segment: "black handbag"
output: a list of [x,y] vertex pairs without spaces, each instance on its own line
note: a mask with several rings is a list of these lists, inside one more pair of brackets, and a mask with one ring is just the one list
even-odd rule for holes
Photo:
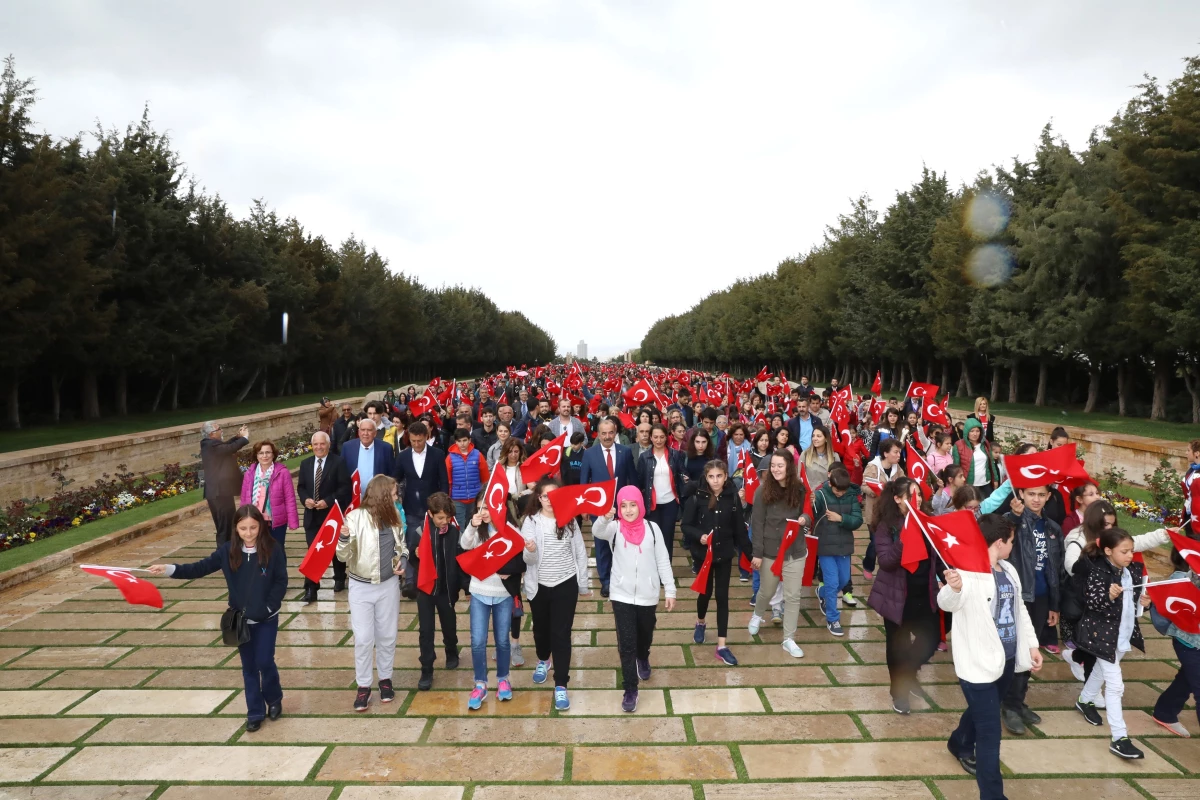
[[250,630],[243,611],[231,607],[224,612],[221,619],[221,628],[223,643],[228,646],[237,646],[250,642]]

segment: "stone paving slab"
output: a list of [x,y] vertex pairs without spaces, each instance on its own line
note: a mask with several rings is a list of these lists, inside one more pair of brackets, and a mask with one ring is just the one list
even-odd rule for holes
[[905,742],[890,742],[754,745],[742,745],[741,752],[749,777],[755,779],[846,777],[922,776],[937,773],[937,764],[947,761],[946,774],[962,768],[949,756],[943,742]]
[[286,717],[270,721],[257,733],[244,732],[240,721],[235,721],[234,731],[240,731],[237,741],[244,744],[281,743],[362,744],[416,743],[426,726],[426,719],[417,718],[372,716],[345,718]]
[[401,746],[395,747],[337,746],[321,768],[316,779],[324,781],[407,782],[436,782],[454,776],[460,781],[556,781],[563,779],[565,760],[565,747],[524,746],[507,749],[500,758],[493,750],[476,746]]
[[87,785],[68,786],[58,785],[56,786],[9,786],[0,788],[0,797],[4,800],[145,800],[156,790],[157,786]]
[[69,782],[94,780],[109,781],[209,781],[232,780],[251,782],[278,782],[303,781],[324,751],[323,747],[274,746],[267,748],[228,745],[222,746],[184,746],[101,745],[84,747],[48,776],[48,780]]
[[[11,720],[0,724],[0,744],[10,745],[15,744],[54,744],[74,742],[103,721],[99,718],[74,718],[52,717],[50,718]],[[4,796],[0,789],[0,799]]]
[[[554,797],[558,800],[611,800],[615,797],[619,797],[623,800],[692,800],[693,795],[691,787],[687,785],[626,785],[617,786],[566,786],[554,788]],[[543,786],[497,785],[477,787],[473,795],[474,800],[528,800],[541,794],[547,788]]]
[[43,690],[21,690],[17,691],[7,691],[0,695],[0,716],[46,716],[58,713],[87,694],[86,690],[63,691]]
[[1192,781],[1176,779],[1159,779],[1139,778],[1134,782],[1157,800],[1193,800],[1196,796],[1196,783]]
[[[1136,800],[1142,797],[1138,791],[1123,780],[1079,778],[1059,779],[1019,779],[1005,778],[1004,791],[1009,800],[1041,800],[1046,797],[1055,800]],[[940,780],[935,784],[946,800],[979,800],[979,791],[975,780]]]
[[732,758],[727,748],[714,745],[696,745],[686,747],[666,746],[635,748],[606,748],[579,746],[574,749],[572,779],[576,781],[610,781],[615,777],[630,781],[735,779],[737,775]]
[[1107,742],[1090,740],[1083,742],[1066,739],[1050,739],[1032,740],[1013,737],[1004,739],[1001,744],[1001,762],[1015,774],[1038,774],[1080,773],[1092,775],[1166,773],[1179,775],[1179,771],[1140,740],[1133,740],[1145,753],[1144,760],[1129,760],[1116,757],[1109,752]]
[[282,787],[260,786],[173,786],[168,788],[160,798],[167,800],[325,800],[332,794],[332,789],[324,787],[300,787],[294,786]]
[[565,717],[532,719],[524,718],[490,719],[486,718],[440,718],[436,720],[428,738],[429,743],[506,744],[516,742],[535,744],[550,744],[617,743],[624,744],[645,743],[660,744],[685,742],[687,738],[682,719],[676,718],[630,715],[600,719],[585,719]]
[[836,782],[812,781],[795,783],[717,784],[704,784],[705,800],[778,800],[785,797],[791,800],[930,800],[934,797],[925,784],[918,781],[843,781]]
[[87,744],[126,743],[160,744],[167,743],[221,743],[230,740],[243,726],[243,721],[216,717],[186,717],[172,718],[150,717],[128,717],[110,720],[105,726],[88,737]]
[[722,741],[750,743],[767,740],[849,739],[857,740],[862,739],[862,735],[851,717],[845,714],[802,714],[790,715],[775,714],[765,717],[743,716],[696,716],[691,722],[698,741]]
[[96,692],[67,713],[74,715],[165,715],[206,714],[212,712],[232,694],[224,690],[145,690],[105,689]]
[[[460,786],[381,786],[377,787],[347,786],[343,790],[338,800],[460,800],[465,790]],[[546,787],[537,787],[542,790]]]
[[55,748],[0,748],[0,782],[31,782],[72,751],[70,747],[59,747]]

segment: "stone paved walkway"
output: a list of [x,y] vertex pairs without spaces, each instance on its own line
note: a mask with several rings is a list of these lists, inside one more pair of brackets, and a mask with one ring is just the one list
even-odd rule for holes
[[[515,700],[468,713],[465,702],[471,679],[466,601],[459,602],[458,626],[465,651],[458,671],[437,670],[434,691],[417,693],[417,634],[413,603],[402,601],[396,672],[397,702],[353,713],[353,654],[345,594],[333,595],[327,580],[318,604],[303,606],[298,575],[281,614],[278,655],[285,691],[285,717],[246,735],[238,658],[216,632],[226,587],[219,576],[188,582],[160,579],[167,606],[161,611],[128,607],[114,588],[74,569],[64,569],[0,595],[0,799],[332,800],[515,800],[540,794],[572,800],[607,800],[611,797],[728,800],[763,798],[977,798],[975,784],[947,753],[943,742],[964,703],[947,653],[920,672],[925,695],[908,718],[890,712],[881,619],[863,606],[843,614],[845,640],[827,635],[811,597],[806,597],[798,639],[807,656],[795,661],[780,648],[781,630],[768,624],[755,638],[747,635],[749,584],[733,583],[730,644],[742,665],[728,669],[714,660],[712,644],[693,646],[694,595],[684,587],[679,610],[659,613],[651,680],[644,684],[636,714],[621,714],[613,616],[597,594],[581,601],[575,629],[570,712],[552,711],[552,692],[531,682],[532,637],[525,619],[526,667],[514,671]],[[1106,752],[1107,728],[1091,728],[1071,709],[1079,688],[1063,662],[1052,659],[1030,688],[1029,701],[1045,720],[1024,738],[1005,737],[1002,754],[1010,798],[1194,798],[1200,796],[1200,739],[1173,739],[1149,720],[1152,703],[1176,670],[1171,645],[1146,625],[1148,652],[1125,661],[1126,717],[1146,760],[1126,763]],[[191,561],[211,552],[211,524],[204,515],[110,550],[103,563],[142,567],[157,560]],[[294,533],[288,549],[294,577],[303,539]],[[684,586],[691,582],[687,564],[676,558],[676,575]],[[1195,714],[1189,710],[1185,723],[1199,737]]]

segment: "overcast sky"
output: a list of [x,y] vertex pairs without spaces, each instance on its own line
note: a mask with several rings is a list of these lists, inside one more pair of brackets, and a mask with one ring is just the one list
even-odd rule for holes
[[867,192],[881,211],[929,165],[958,184],[991,165],[1029,154],[1048,120],[1075,148],[1125,104],[1146,72],[1164,81],[1180,75],[1183,57],[1200,52],[1200,1],[1119,0],[948,2],[571,2],[567,0],[392,2],[268,2],[148,2],[84,0],[6,1],[0,51],[16,55],[19,74],[35,77],[41,96],[34,116],[41,127],[58,135],[137,120],[146,102],[157,127],[168,131],[190,172],[241,216],[256,197],[334,242],[355,233],[401,270],[429,285],[460,283],[479,286],[503,308],[522,310],[571,352],[585,338],[594,357],[634,348],[657,317],[680,312],[739,277],[757,275],[817,243],[854,196]]

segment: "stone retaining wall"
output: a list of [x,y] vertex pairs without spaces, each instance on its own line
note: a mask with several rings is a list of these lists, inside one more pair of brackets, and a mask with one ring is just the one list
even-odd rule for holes
[[[0,454],[0,503],[6,504],[14,499],[52,496],[59,488],[51,473],[61,466],[75,488],[91,485],[105,473],[114,475],[122,463],[128,470],[138,474],[160,471],[165,463],[191,464],[199,461],[202,422],[162,429]],[[244,423],[249,426],[252,441],[281,437],[317,425],[317,403],[244,416],[219,418],[225,437],[236,436],[238,427]],[[364,401],[362,397],[337,399],[334,403],[351,402],[357,409]]]

